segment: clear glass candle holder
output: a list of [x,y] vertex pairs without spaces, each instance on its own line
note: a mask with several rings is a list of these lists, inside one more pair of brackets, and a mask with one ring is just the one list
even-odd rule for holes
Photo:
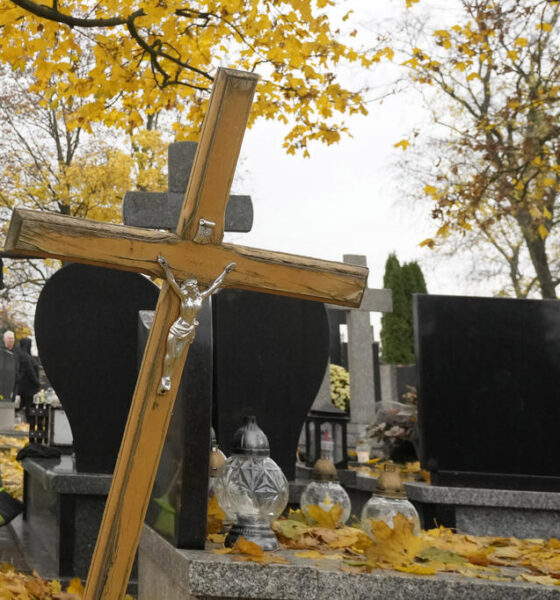
[[278,548],[278,541],[270,526],[273,521],[278,518],[287,505],[289,488],[287,480],[280,468],[270,457],[267,437],[257,425],[254,417],[246,417],[244,426],[236,432],[232,446],[232,454],[220,469],[214,489],[221,507],[233,518],[234,523],[226,538],[226,546],[233,546],[239,536],[256,543],[266,550],[274,550]]

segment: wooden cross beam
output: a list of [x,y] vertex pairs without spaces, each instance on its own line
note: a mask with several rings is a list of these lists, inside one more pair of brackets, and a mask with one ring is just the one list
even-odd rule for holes
[[[367,277],[368,269],[232,245],[222,244],[225,209],[258,76],[220,68],[216,78],[179,221],[175,234],[147,230],[25,210],[15,210],[6,241],[6,249],[34,257],[48,257],[164,276],[157,257],[164,256],[177,282],[192,278],[207,288],[229,263],[236,262],[236,268],[227,275],[226,286],[359,307]],[[171,388],[167,394],[157,393],[161,380],[168,333],[179,312],[179,297],[166,280],[161,290],[138,379],[85,589],[84,600],[119,600],[123,598],[132,566],[188,349],[188,343],[174,364],[171,377]]]

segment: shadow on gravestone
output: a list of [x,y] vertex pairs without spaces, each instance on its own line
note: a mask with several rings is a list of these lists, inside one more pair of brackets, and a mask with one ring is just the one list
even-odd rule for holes
[[242,424],[244,415],[255,415],[259,424],[269,439],[271,456],[279,465],[288,479],[295,478],[296,451],[301,430],[306,416],[322,383],[329,355],[329,327],[325,307],[321,303],[240,290],[223,289],[213,296],[214,356],[214,422],[217,438],[225,453],[229,454],[233,434]]
[[57,394],[68,417],[72,429],[77,470],[87,472],[113,473],[137,378],[137,331],[139,310],[154,310],[159,290],[151,281],[142,275],[86,265],[71,264],[64,267],[49,279],[40,295],[35,315],[35,334],[40,357],[47,376]]

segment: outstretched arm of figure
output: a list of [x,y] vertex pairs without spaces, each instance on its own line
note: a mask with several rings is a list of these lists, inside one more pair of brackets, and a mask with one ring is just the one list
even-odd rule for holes
[[210,286],[207,290],[201,292],[201,297],[206,298],[212,294],[212,293],[218,289],[223,282],[227,274],[231,271],[236,267],[236,263],[232,262],[226,266],[224,270],[216,279]]
[[182,292],[173,275],[173,274],[169,268],[167,261],[164,256],[160,255],[159,254],[157,260],[164,272],[166,279],[170,285],[179,297],[182,297]]

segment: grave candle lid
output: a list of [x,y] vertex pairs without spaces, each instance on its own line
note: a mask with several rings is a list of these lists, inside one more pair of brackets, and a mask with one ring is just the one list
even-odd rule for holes
[[210,477],[216,477],[219,469],[224,463],[226,461],[226,457],[219,447],[213,427],[211,427],[211,450],[209,460],[209,473]]
[[336,468],[332,459],[334,447],[334,443],[331,439],[328,430],[323,433],[321,444],[321,456],[315,463],[312,470],[312,478],[317,481],[338,481],[338,476]]
[[386,464],[383,472],[378,477],[375,490],[375,494],[386,497],[395,498],[406,498],[406,495],[402,479],[395,465]]
[[244,424],[235,432],[231,446],[231,454],[257,456],[270,456],[270,450],[269,443],[267,437],[257,424],[255,416],[246,416],[244,419]]
[[395,465],[385,465],[385,471],[379,475],[374,493],[362,509],[361,518],[361,525],[366,534],[377,542],[373,527],[374,522],[383,521],[390,529],[395,529],[395,519],[404,517],[408,521],[413,535],[418,536],[420,532],[420,519],[415,507],[407,499],[403,482]]

